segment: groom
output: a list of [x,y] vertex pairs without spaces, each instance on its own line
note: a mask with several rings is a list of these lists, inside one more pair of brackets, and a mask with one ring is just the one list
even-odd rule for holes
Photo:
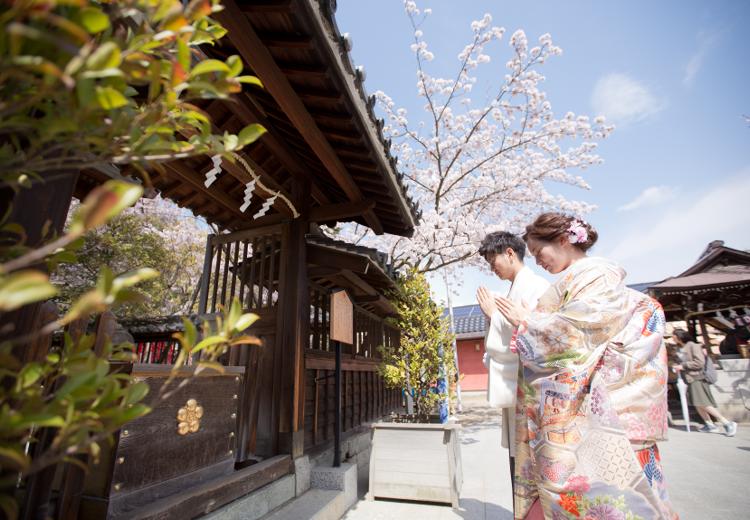
[[[514,473],[515,445],[515,407],[519,362],[517,354],[510,349],[514,328],[499,311],[494,300],[494,296],[486,287],[480,286],[477,291],[477,300],[483,312],[490,320],[490,325],[485,338],[485,347],[484,362],[489,374],[487,399],[492,407],[502,408],[502,446],[509,449],[511,479],[513,483]],[[510,281],[512,285],[506,297],[528,309],[534,309],[540,296],[548,289],[549,283],[524,265],[523,260],[527,246],[520,237],[508,232],[495,232],[486,235],[479,249],[479,253],[487,260],[491,269],[500,279]]]

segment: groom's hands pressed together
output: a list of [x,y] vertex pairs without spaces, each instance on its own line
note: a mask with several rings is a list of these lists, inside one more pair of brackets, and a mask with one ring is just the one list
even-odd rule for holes
[[493,294],[489,290],[483,286],[480,286],[477,290],[476,297],[477,295],[477,301],[482,311],[487,318],[491,318],[492,315],[498,308],[495,303]]

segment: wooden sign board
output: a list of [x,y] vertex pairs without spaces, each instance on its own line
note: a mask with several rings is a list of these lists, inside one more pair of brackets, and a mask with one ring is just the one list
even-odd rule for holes
[[336,341],[348,344],[353,344],[353,305],[351,300],[345,290],[339,290],[331,294],[330,307],[330,339]]

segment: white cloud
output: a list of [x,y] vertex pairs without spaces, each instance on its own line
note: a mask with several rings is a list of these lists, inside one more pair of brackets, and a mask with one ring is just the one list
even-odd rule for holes
[[667,186],[653,186],[645,189],[633,200],[619,207],[617,211],[631,211],[639,208],[653,206],[667,202],[674,198],[675,194],[674,188]]
[[624,74],[612,73],[601,78],[597,81],[592,94],[591,103],[595,113],[604,115],[609,120],[622,125],[633,122],[641,121],[659,112],[663,107],[663,103],[652,94],[646,86]]
[[706,35],[704,32],[699,35],[699,48],[691,57],[686,65],[683,80],[683,85],[690,88],[693,84],[696,76],[702,67],[705,59],[709,51],[714,44],[717,38],[717,34],[714,33]]
[[746,168],[739,175],[727,178],[709,191],[698,192],[691,195],[683,194],[668,207],[644,212],[641,219],[635,219],[618,227],[621,232],[614,246],[603,255],[621,263],[629,273],[628,283],[653,281],[676,275],[692,265],[711,240],[724,240],[727,246],[742,249],[750,247],[750,204],[750,168]]
[[690,59],[685,68],[685,74],[683,78],[683,85],[688,86],[692,86],[695,77],[702,66],[704,58],[707,50],[701,47]]

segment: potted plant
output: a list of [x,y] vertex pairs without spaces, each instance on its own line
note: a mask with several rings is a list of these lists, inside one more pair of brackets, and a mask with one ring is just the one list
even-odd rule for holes
[[453,507],[457,507],[462,480],[460,446],[458,437],[459,425],[454,422],[440,423],[434,419],[440,403],[449,400],[450,386],[445,381],[452,381],[456,373],[453,354],[453,335],[440,307],[431,299],[429,286],[423,274],[411,270],[399,279],[397,289],[392,296],[399,314],[394,323],[401,331],[400,345],[380,346],[382,361],[379,369],[388,386],[407,390],[413,401],[413,413],[394,417],[391,422],[374,423],[370,468],[369,499],[380,497],[451,503]]

